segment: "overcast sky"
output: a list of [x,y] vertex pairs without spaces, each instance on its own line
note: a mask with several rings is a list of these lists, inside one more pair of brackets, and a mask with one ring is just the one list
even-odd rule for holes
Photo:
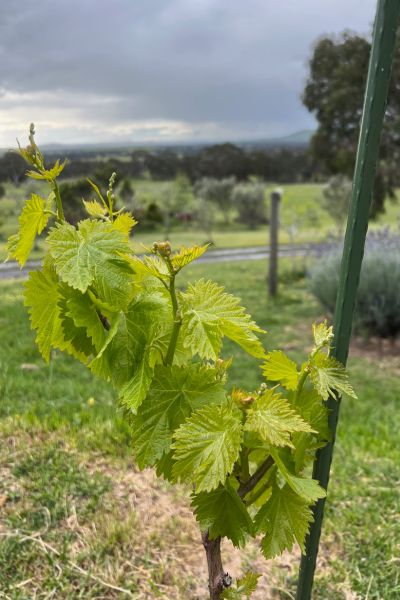
[[315,40],[323,34],[336,34],[346,29],[369,35],[377,0],[22,0],[0,0],[0,146],[14,146],[16,136],[25,142],[27,129],[32,120],[36,124],[39,142],[82,143],[139,141],[146,140],[232,140],[279,136],[314,127],[313,119],[302,105],[300,97],[307,74],[307,63]]

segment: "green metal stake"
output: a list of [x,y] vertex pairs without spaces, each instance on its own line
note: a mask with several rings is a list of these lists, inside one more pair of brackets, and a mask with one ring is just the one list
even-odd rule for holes
[[[355,168],[351,201],[346,231],[334,321],[334,339],[331,352],[341,363],[346,364],[348,355],[354,308],[365,244],[375,171],[378,158],[380,140],[389,86],[392,61],[396,38],[396,33],[400,11],[400,0],[379,0],[375,20],[367,83]],[[306,541],[306,552],[301,561],[296,600],[310,600],[311,596],[324,510],[325,499],[321,499],[314,507],[314,521]],[[332,441],[318,452],[314,466],[313,475],[324,488],[328,487],[330,469],[332,458],[339,412],[340,399],[330,398],[327,403],[330,410],[329,424],[332,434]]]

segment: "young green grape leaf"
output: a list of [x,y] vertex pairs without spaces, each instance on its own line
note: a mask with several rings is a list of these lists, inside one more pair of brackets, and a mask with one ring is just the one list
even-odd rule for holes
[[281,351],[273,351],[267,354],[266,361],[262,366],[263,372],[267,380],[280,382],[282,386],[289,390],[295,390],[298,384],[299,376],[300,375],[295,362],[290,359]]
[[38,171],[27,171],[27,176],[34,179],[39,180],[46,180],[50,182],[55,180],[61,173],[64,169],[67,163],[67,159],[62,163],[57,159],[54,165],[51,169],[41,169]]
[[173,453],[172,451],[168,452],[169,453],[164,453],[160,459],[155,463],[156,472],[157,476],[161,476],[168,481],[172,483],[173,481],[173,475],[172,471],[174,466]]
[[258,584],[258,580],[262,575],[252,572],[247,572],[242,578],[238,579],[235,588],[227,588],[221,593],[221,597],[227,600],[243,600],[243,598],[249,599],[256,590]]
[[123,212],[118,215],[115,219],[112,224],[113,228],[121,232],[126,236],[126,240],[128,241],[132,228],[138,223],[129,212]]
[[294,449],[292,452],[295,474],[301,473],[308,464],[310,465],[315,461],[315,451],[326,445],[326,441],[319,439],[309,433],[300,432],[293,434],[292,438]]
[[30,199],[26,201],[25,205],[19,217],[19,232],[15,236],[11,236],[7,248],[10,255],[18,261],[22,268],[28,258],[33,246],[36,236],[40,234],[47,225],[49,218],[49,214],[45,212],[47,204],[45,200],[36,194],[32,194]]
[[248,410],[244,430],[257,433],[264,440],[275,446],[288,446],[293,447],[291,439],[291,434],[298,431],[309,432],[313,431],[310,425],[300,417],[287,400],[283,398],[280,393],[276,393],[273,389],[269,389],[255,400]]
[[107,214],[107,208],[96,200],[91,200],[89,201],[83,200],[83,203],[87,213],[92,217],[97,218],[102,218],[106,216]]
[[101,358],[97,357],[90,367],[107,375],[119,392],[121,401],[130,411],[135,412],[145,397],[150,385],[153,376],[154,364],[162,361],[165,341],[165,334],[173,328],[172,311],[168,299],[156,293],[150,295],[144,294],[137,295],[131,303],[125,313],[120,314],[118,328],[101,354]]
[[77,229],[70,224],[65,222],[52,229],[47,239],[50,254],[54,261],[56,270],[61,279],[72,287],[84,293],[92,283],[103,300],[122,307],[129,296],[127,292],[130,269],[127,262],[120,256],[130,250],[125,234],[113,228],[112,224],[93,220],[84,220],[79,223]]
[[284,463],[277,450],[271,448],[270,452],[278,468],[280,473],[287,483],[297,495],[301,496],[306,502],[311,503],[316,502],[319,498],[323,498],[326,496],[326,492],[315,479],[299,477],[290,472]]
[[100,314],[90,297],[88,293],[83,294],[73,288],[68,286],[64,286],[66,302],[66,309],[65,313],[74,323],[77,328],[84,328],[89,338],[91,338],[94,348],[99,352],[105,342],[107,335],[107,331],[100,317]]
[[311,361],[311,380],[315,388],[322,398],[326,400],[331,396],[335,397],[335,393],[343,394],[354,398],[358,398],[349,382],[347,371],[344,366],[334,358],[329,356],[322,352],[317,352],[313,357]]
[[215,380],[215,373],[213,369],[193,364],[185,367],[171,366],[156,366],[153,380],[148,393],[133,420],[134,450],[140,467],[153,466],[170,448],[174,431],[190,416],[192,412],[208,404],[218,404],[224,402],[225,396],[223,384]]
[[126,310],[138,290],[134,278],[134,274],[128,262],[122,256],[117,258],[111,258],[106,263],[96,266],[95,273],[92,288],[103,302],[115,310],[120,309]]
[[88,365],[92,373],[110,382],[113,373],[112,366],[112,359],[118,355],[114,352],[110,351],[110,346],[113,342],[120,328],[124,316],[122,312],[118,312],[112,316],[114,316],[109,330],[106,335],[103,345],[100,349],[97,354]]
[[87,360],[86,355],[76,350],[72,344],[66,340],[60,315],[60,308],[59,303],[61,299],[60,288],[58,278],[53,269],[44,267],[42,271],[32,271],[25,285],[24,296],[25,298],[24,303],[28,308],[32,327],[36,332],[36,341],[39,351],[46,362],[49,362],[51,347],[66,351],[83,362]]
[[175,478],[186,482],[195,484],[197,492],[208,491],[217,488],[219,484],[224,482],[228,474],[232,471],[233,467],[239,456],[242,439],[242,433],[241,412],[232,404],[225,403],[219,406],[213,405],[205,407],[193,413],[174,433],[173,454],[175,462],[173,473]]
[[312,328],[315,347],[318,349],[325,347],[329,347],[334,335],[332,326],[328,326],[327,322],[326,320],[318,324],[313,322]]
[[178,272],[187,265],[197,259],[205,253],[209,247],[209,244],[206,244],[202,246],[195,246],[188,248],[182,246],[179,251],[172,256],[171,259],[172,266],[173,266],[175,271]]
[[62,282],[59,284],[60,301],[59,299],[60,316],[64,338],[73,347],[76,352],[84,355],[87,359],[96,354],[96,350],[91,339],[88,335],[86,328],[81,326],[77,326],[73,319],[69,316],[68,312],[67,303],[71,296],[71,292],[77,291]]
[[131,411],[135,413],[147,394],[149,388],[153,377],[154,369],[148,348],[144,347],[142,355],[135,364],[134,372],[131,378],[120,388],[119,393],[121,403],[128,407]]
[[127,259],[135,274],[141,278],[150,277],[154,277],[163,281],[167,281],[170,275],[167,267],[164,261],[163,261],[158,257],[153,255],[145,256],[141,259],[136,256],[128,256],[124,257]]
[[294,397],[296,410],[307,423],[309,423],[314,431],[318,432],[320,439],[327,441],[330,441],[331,434],[328,423],[328,409],[325,402],[322,401],[321,397],[313,387],[305,385],[302,389],[300,394],[296,398]]
[[266,355],[262,345],[255,333],[265,333],[252,321],[250,317],[240,305],[240,301],[232,295],[225,293],[223,288],[211,281],[200,280],[194,284],[189,285],[186,292],[181,294],[181,299],[183,315],[183,335],[186,345],[194,354],[198,353],[201,357],[216,360],[220,352],[223,336],[230,338],[250,354],[258,358],[262,358]]
[[54,271],[51,270],[31,271],[29,277],[25,285],[25,299],[24,304],[28,307],[29,311],[32,328],[37,332],[36,339],[36,343],[42,356],[46,362],[49,362],[51,348],[55,339],[63,338],[60,316],[59,316],[60,310],[58,304],[59,298],[58,279]]
[[210,539],[214,539],[220,536],[229,538],[236,547],[244,546],[246,541],[247,536],[254,534],[254,526],[246,507],[228,480],[225,486],[221,485],[216,489],[210,492],[203,492],[192,495],[192,506],[194,510],[196,518],[200,525],[200,528],[204,531],[208,530]]
[[305,538],[309,530],[310,525],[313,521],[312,511],[306,501],[296,493],[287,484],[280,488],[276,485],[267,503],[260,509],[255,518],[255,522],[257,531],[265,533],[261,545],[264,556],[268,559],[278,556],[285,550],[291,551],[296,540],[299,545],[303,553],[305,549],[304,546]]

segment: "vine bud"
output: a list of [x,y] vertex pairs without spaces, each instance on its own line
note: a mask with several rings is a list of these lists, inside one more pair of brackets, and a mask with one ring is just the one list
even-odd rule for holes
[[109,190],[112,190],[116,180],[117,175],[116,172],[113,172],[110,177],[109,180]]
[[162,257],[165,258],[169,258],[172,252],[171,245],[169,241],[165,241],[167,242],[157,242],[153,244],[153,251],[158,254]]
[[262,383],[259,388],[257,392],[258,395],[263,395],[261,394],[265,393],[268,388],[268,386],[264,383]]
[[232,392],[232,400],[237,404],[243,408],[245,408],[249,407],[253,403],[255,399],[254,396],[250,395],[246,391],[239,389],[234,389]]

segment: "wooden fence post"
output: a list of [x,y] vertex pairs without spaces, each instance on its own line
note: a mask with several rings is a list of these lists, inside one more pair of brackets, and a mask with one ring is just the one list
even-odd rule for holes
[[279,220],[279,207],[282,194],[282,190],[278,188],[272,191],[271,196],[270,221],[270,246],[269,265],[268,288],[270,297],[276,297],[278,286],[278,242]]

